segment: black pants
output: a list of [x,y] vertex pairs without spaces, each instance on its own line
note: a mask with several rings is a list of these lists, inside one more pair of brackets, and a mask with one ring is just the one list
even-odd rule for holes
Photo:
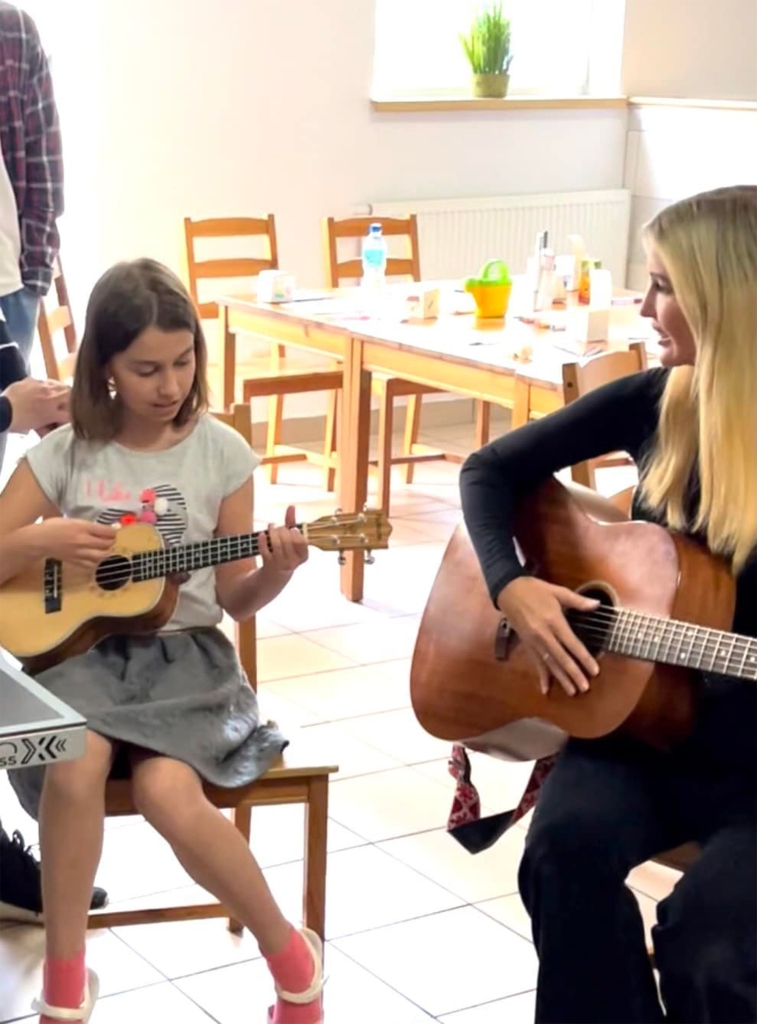
[[[520,892],[531,917],[539,964],[536,1024],[651,1024],[665,1020],[682,1024],[755,1024],[757,1017],[755,953],[757,904],[754,767],[749,774],[704,772],[693,759],[661,757],[637,746],[616,741],[570,742],[544,785],[528,837],[519,876]],[[653,939],[665,1013],[661,1007],[645,944],[642,920],[635,898],[624,882],[631,868],[692,838],[702,843],[702,855],[680,880],[672,894],[660,903]]]

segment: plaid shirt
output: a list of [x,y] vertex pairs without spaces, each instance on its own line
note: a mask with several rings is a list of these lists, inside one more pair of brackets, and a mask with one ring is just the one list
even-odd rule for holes
[[35,24],[27,14],[7,2],[0,2],[0,134],[3,157],[15,195],[21,230],[21,275],[24,285],[39,295],[46,294],[52,281],[53,265],[59,249],[59,236],[55,221],[63,212],[63,171],[60,132],[49,67]]

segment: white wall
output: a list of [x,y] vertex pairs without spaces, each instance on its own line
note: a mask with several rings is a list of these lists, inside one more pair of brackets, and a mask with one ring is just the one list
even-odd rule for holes
[[[678,98],[693,100],[757,100],[757,0],[626,0],[623,60],[623,91],[630,96]],[[674,106],[636,106],[630,111],[624,184],[633,193],[628,286],[641,288],[646,286],[644,255],[639,242],[641,226],[668,202],[703,190],[724,185],[757,181],[757,108],[752,101],[753,110]]]
[[[374,0],[180,0],[134,0],[124,3],[72,0],[65,43],[53,47],[66,155],[68,212],[62,224],[64,263],[81,325],[83,305],[96,277],[115,260],[149,254],[179,269],[181,218],[276,213],[280,262],[306,286],[323,283],[320,219],[327,215],[349,215],[359,203],[383,200],[613,188],[621,185],[627,118],[625,110],[483,114],[376,115],[371,109]],[[288,401],[287,415],[310,415],[322,409],[321,396],[304,396]]]
[[[369,108],[373,39],[373,0],[182,0],[131,0],[130,4],[98,0],[55,1],[48,10],[64,133],[68,212],[62,226],[66,267],[76,305],[80,310],[96,276],[114,260],[148,253],[177,267],[181,217],[276,212],[282,263],[307,284],[322,283],[320,217],[347,214],[366,201],[628,187],[634,192],[632,247],[641,224],[664,202],[698,189],[737,180],[756,180],[755,117],[749,113],[642,108],[632,111],[629,136],[625,111],[376,115]],[[631,94],[755,98],[757,30],[756,0],[627,0],[624,58],[625,89]],[[644,284],[641,252],[633,247],[631,284]],[[316,408],[308,397],[293,402],[291,411],[306,415]]]
[[349,214],[356,204],[377,200],[614,188],[622,182],[626,111],[402,115],[376,115],[369,109],[373,38],[373,0],[214,0],[133,0],[129,3],[91,3],[92,38],[80,43],[75,30],[70,39],[76,50],[58,57],[58,74],[74,81],[71,68],[81,68],[79,81],[68,85],[64,123],[70,195],[65,238],[78,266],[68,263],[79,299],[97,273],[114,260],[147,253],[176,266],[179,228],[182,216],[276,213],[281,263],[307,285],[322,283],[320,217]]
[[623,92],[630,96],[646,96],[757,100],[757,2],[753,0],[626,0],[623,58]]
[[632,108],[629,127],[624,186],[632,191],[631,234],[628,287],[646,288],[644,256],[639,240],[641,227],[660,209],[672,201],[700,191],[727,185],[757,182],[757,103],[750,109],[740,110],[646,106]]

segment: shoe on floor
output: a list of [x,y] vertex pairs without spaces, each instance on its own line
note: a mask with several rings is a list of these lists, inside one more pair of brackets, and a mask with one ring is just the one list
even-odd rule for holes
[[[311,950],[313,961],[313,979],[310,986],[306,991],[298,993],[289,993],[281,989],[279,985],[275,986],[278,997],[289,1003],[300,1005],[312,1002],[321,995],[326,979],[323,974],[323,943],[321,939],[313,930],[306,928],[301,928],[300,933]],[[269,1007],[267,1019],[267,1024],[272,1024],[275,1007]],[[319,1024],[323,1024],[322,1017]]]
[[[0,920],[42,924],[44,919],[42,903],[40,866],[20,832],[15,830],[11,839],[1,827],[0,830]],[[108,900],[107,893],[102,888],[94,888],[90,909],[98,910],[107,905]]]

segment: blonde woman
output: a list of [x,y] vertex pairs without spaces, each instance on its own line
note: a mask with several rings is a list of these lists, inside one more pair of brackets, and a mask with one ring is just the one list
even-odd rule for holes
[[[753,684],[705,676],[696,735],[668,756],[615,736],[599,741],[570,741],[542,789],[520,869],[520,891],[531,918],[540,963],[536,1015],[539,1024],[647,1024],[664,1020],[689,1023],[735,1024],[757,1020],[755,961],[757,903],[755,806],[757,691]],[[618,449],[629,452],[641,468],[633,515],[695,535],[730,563],[738,587],[734,631],[757,636],[755,383],[757,336],[757,186],[719,188],[664,208],[644,229],[650,284],[642,309],[658,332],[661,367],[620,380],[547,417],[501,438],[468,458],[461,475],[464,515],[492,597],[531,651],[544,689],[557,684],[580,700],[597,671],[596,663],[568,626],[563,609],[588,605],[575,594],[526,575],[511,541],[516,498],[562,468]],[[662,1006],[645,946],[643,924],[634,895],[624,884],[630,870],[655,855],[691,839],[700,842],[701,855],[659,907],[653,935]]]

